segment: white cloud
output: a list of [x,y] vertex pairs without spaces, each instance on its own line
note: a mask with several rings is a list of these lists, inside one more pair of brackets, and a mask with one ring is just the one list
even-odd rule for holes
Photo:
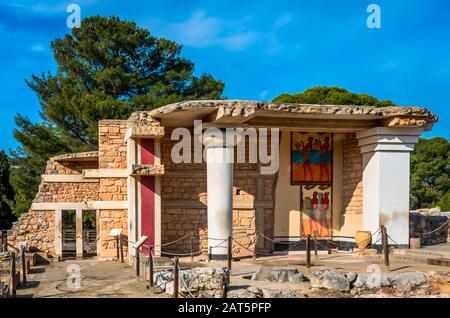
[[292,14],[290,13],[286,13],[275,20],[274,25],[275,26],[273,26],[275,30],[283,27],[290,23],[292,20]]
[[268,90],[262,90],[264,91],[260,92],[259,97],[261,100],[265,100],[265,99],[267,96],[269,92]]
[[268,44],[267,51],[270,54],[274,54],[280,51],[283,47],[278,38],[277,32],[284,27],[289,24],[293,20],[292,15],[291,13],[287,13],[282,15],[275,20],[273,24],[272,31],[267,34],[266,35],[267,40]]
[[257,32],[249,30],[245,27],[244,21],[227,21],[218,17],[208,16],[205,11],[200,10],[193,13],[189,19],[183,22],[173,23],[170,27],[172,34],[176,41],[180,42],[185,45],[196,47],[202,47],[221,46],[229,50],[245,50],[255,42],[259,36]]
[[45,51],[45,48],[41,45],[37,44],[39,45],[35,45],[31,47],[31,50],[34,52],[39,53]]

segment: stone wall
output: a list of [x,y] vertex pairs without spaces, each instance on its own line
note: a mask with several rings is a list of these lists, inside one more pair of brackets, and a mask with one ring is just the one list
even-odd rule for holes
[[99,187],[99,183],[57,182],[42,182],[39,188],[39,191],[36,196],[33,202],[37,203],[64,202],[75,202],[94,201],[99,199],[99,192],[98,194]]
[[[450,216],[440,215],[426,215],[419,213],[410,213],[410,224],[409,222],[410,230],[410,238],[421,238],[421,245],[432,245],[436,244],[445,243],[449,241],[449,230],[450,230],[448,222]],[[429,232],[433,232],[434,233],[425,234]],[[446,221],[448,223],[445,225]]]
[[[101,120],[98,125],[99,127],[99,169],[127,169],[127,146],[124,139],[126,130],[126,120]],[[127,222],[128,218],[128,214],[127,210],[100,210],[99,215],[99,236],[100,242],[97,255],[102,259],[111,259],[116,257],[116,245],[115,238],[108,235],[112,228],[121,228],[123,237],[128,239],[128,227]],[[127,185],[126,178],[114,177],[116,178],[101,178],[99,186],[99,201],[127,201]],[[123,253],[127,254],[126,245]]]
[[346,133],[343,143],[343,178],[342,185],[343,183],[342,194],[344,214],[362,214],[362,194],[363,189],[362,184],[362,179],[363,167],[362,156],[355,133]]
[[[115,228],[119,228],[123,229],[122,234],[123,238],[126,239],[128,238],[127,226],[128,214],[127,210],[101,210],[99,214],[99,227],[98,231],[100,238],[99,244],[97,253],[101,259],[111,259],[115,258],[117,253],[116,246],[116,242],[114,237],[109,236],[111,229]],[[128,244],[125,242],[123,243],[124,249],[124,258],[126,258],[128,254],[127,248]]]
[[8,241],[10,245],[19,248],[19,242],[26,241],[29,251],[36,252],[45,251],[51,255],[55,254],[54,244],[55,236],[55,216],[53,211],[30,211],[32,212],[22,214],[17,221],[13,223],[12,229],[8,233]]
[[[162,244],[173,241],[189,233],[193,233],[193,251],[202,250],[203,254],[207,253],[207,204],[206,163],[190,163],[174,164],[171,159],[171,150],[177,141],[170,140],[171,130],[167,130],[166,136],[161,139],[161,164],[165,166],[165,173],[161,178],[161,238]],[[255,235],[257,223],[257,211],[254,204],[271,201],[270,205],[267,209],[262,208],[260,222],[265,224],[261,230],[267,237],[273,237],[273,200],[275,183],[274,176],[260,176],[258,164],[244,164],[234,163],[233,207],[233,236],[243,247],[233,242],[233,255],[242,256],[252,254],[247,249],[253,250],[255,243]],[[188,253],[190,249],[190,239],[188,237],[173,245],[165,247],[163,251],[178,253]],[[266,251],[271,249],[271,242],[264,242],[262,248]]]
[[99,127],[99,168],[127,168],[127,146],[124,140],[126,129],[126,120],[101,120],[98,125]]
[[[64,202],[82,202],[92,200],[98,200],[99,188],[98,182],[47,182],[42,180],[40,184],[38,192],[33,202],[37,203]],[[81,175],[83,169],[95,169],[99,166],[97,161],[85,161],[73,162],[75,161],[58,162],[50,159],[47,163],[44,175]]]
[[[55,211],[42,211],[30,210],[29,213],[22,214],[19,218],[17,222],[14,222],[11,229],[8,233],[8,240],[11,245],[16,246],[22,241],[26,241],[27,245],[31,251],[38,252],[45,252],[51,255],[55,256]],[[33,203],[50,203],[83,202],[91,200],[98,200],[99,182],[47,182],[42,180]],[[94,169],[98,167],[97,161],[56,161],[51,159],[47,162],[44,175],[81,175],[83,169]]]

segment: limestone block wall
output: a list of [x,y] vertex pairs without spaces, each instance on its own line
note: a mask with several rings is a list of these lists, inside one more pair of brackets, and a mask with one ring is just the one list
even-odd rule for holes
[[[126,120],[101,120],[98,125],[99,133],[99,169],[127,169],[127,146],[124,139],[126,131]],[[122,228],[122,235],[128,240],[127,225],[127,210],[100,210],[99,215],[99,231],[100,241],[98,254],[101,259],[110,259],[116,256],[116,243],[114,238],[109,236],[109,233],[112,228]],[[100,201],[127,201],[127,185],[126,178],[117,178],[101,178],[99,185],[99,192],[98,196]]]
[[[37,203],[64,202],[80,202],[92,200],[98,200],[99,188],[99,182],[47,182],[43,179],[40,184],[38,192],[33,202]],[[83,169],[94,169],[98,167],[98,161],[85,161],[75,162],[71,161],[63,162],[58,162],[50,159],[47,163],[44,175],[81,175]]]
[[126,120],[101,120],[98,125],[99,131],[99,168],[127,168],[127,150],[126,143],[124,140],[126,129]]
[[343,142],[343,181],[342,179],[343,187],[342,191],[343,201],[343,210],[344,214],[362,214],[362,193],[363,189],[362,184],[362,179],[363,167],[362,156],[355,133],[346,133]]
[[[98,231],[100,238],[100,240],[97,253],[101,259],[111,259],[115,258],[117,253],[116,248],[116,242],[114,237],[109,236],[111,229],[116,228],[123,228],[122,234],[124,238],[128,238],[127,227],[128,214],[127,210],[101,210],[99,216],[99,227]],[[128,244],[124,241],[124,258],[126,258],[128,254]]]
[[26,241],[29,251],[36,252],[45,251],[51,255],[55,254],[54,244],[55,234],[55,219],[53,211],[30,211],[32,212],[22,214],[17,221],[13,223],[12,229],[8,233],[8,240],[9,244],[17,248],[19,244],[19,242]]
[[[22,214],[17,221],[13,223],[11,230],[8,233],[8,241],[13,246],[18,246],[19,242],[26,241],[27,245],[31,251],[40,252],[46,252],[50,255],[55,255],[55,248],[54,244],[55,238],[55,211],[42,211],[30,210],[29,213]],[[51,203],[82,202],[92,200],[98,200],[99,182],[47,182],[42,180],[33,203]],[[70,161],[63,161],[59,162],[52,160],[48,160],[44,174],[47,175],[80,175],[83,169],[94,169],[99,166],[95,158],[95,161],[82,161],[78,162]]]

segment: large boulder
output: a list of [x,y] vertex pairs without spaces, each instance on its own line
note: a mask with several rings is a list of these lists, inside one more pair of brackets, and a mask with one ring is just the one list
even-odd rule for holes
[[252,275],[251,280],[263,281],[272,282],[302,282],[304,279],[304,275],[295,268],[281,267],[268,267],[262,266]]
[[334,290],[345,291],[350,291],[350,282],[345,272],[339,270],[331,269],[325,269],[327,270],[322,270],[314,272],[309,276],[310,284],[312,288],[321,288]]
[[399,273],[392,273],[388,274],[388,278],[394,288],[399,291],[410,291],[419,286],[428,282],[424,274],[420,272],[401,272]]
[[391,284],[387,276],[381,273],[366,274],[364,273],[358,273],[356,280],[352,283],[352,286],[356,288],[361,288],[374,289],[382,287],[387,287],[391,286]]
[[[178,287],[180,292],[183,293],[196,292],[208,290],[219,290],[222,283],[223,274],[228,274],[228,269],[220,267],[197,267],[197,268],[181,270],[179,273],[179,282]],[[162,271],[154,274],[154,278],[155,284],[161,288],[164,291],[169,294],[173,293],[174,279],[172,271]]]

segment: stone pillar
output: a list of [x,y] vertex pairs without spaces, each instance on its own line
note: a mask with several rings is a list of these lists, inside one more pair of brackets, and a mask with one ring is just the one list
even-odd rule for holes
[[58,260],[58,258],[62,258],[62,211],[60,210],[55,210],[55,256]]
[[220,242],[228,239],[232,234],[232,210],[233,166],[234,155],[233,146],[225,144],[225,133],[220,136],[216,136],[206,137],[203,141],[206,147],[207,177],[207,209],[208,231],[208,252],[212,251],[211,259],[223,260],[227,258],[228,248],[228,241]]
[[378,127],[357,133],[358,142],[363,156],[363,229],[375,233],[382,224],[386,226],[388,234],[392,239],[389,244],[397,244],[402,247],[409,247],[409,205],[410,183],[410,154],[423,130],[419,128],[399,128]]
[[79,259],[83,258],[83,229],[82,214],[82,210],[77,208],[76,213],[76,258]]

